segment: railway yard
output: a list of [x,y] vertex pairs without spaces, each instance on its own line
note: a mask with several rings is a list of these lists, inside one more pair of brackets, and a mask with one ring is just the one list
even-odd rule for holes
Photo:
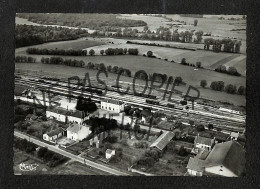
[[[69,84],[67,80],[54,81],[49,79],[42,79],[35,75],[24,75],[20,73],[15,74],[21,77],[15,78],[15,84],[19,85],[23,85],[47,92],[57,95],[57,94],[67,99],[69,94],[71,97],[76,99],[81,94],[85,97],[91,97],[91,99],[99,103],[104,99],[116,99],[122,101],[128,105],[142,109],[148,107],[152,108],[155,111],[162,111],[169,115],[175,116],[184,120],[187,119],[191,119],[198,120],[202,123],[212,123],[215,127],[228,132],[232,131],[237,132],[244,132],[245,128],[245,115],[243,115],[239,112],[235,111],[233,112],[220,110],[220,108],[214,107],[207,105],[202,105],[194,102],[194,110],[192,110],[192,101],[188,101],[186,106],[179,103],[184,100],[184,98],[176,94],[173,95],[171,99],[177,103],[168,102],[167,98],[164,100],[152,95],[148,98],[138,96],[131,94],[119,94],[115,88],[109,86],[105,96],[102,94],[105,90],[100,87],[88,87],[78,86],[75,84]],[[169,104],[174,104],[174,108],[169,107]],[[91,93],[89,89],[93,89]]]

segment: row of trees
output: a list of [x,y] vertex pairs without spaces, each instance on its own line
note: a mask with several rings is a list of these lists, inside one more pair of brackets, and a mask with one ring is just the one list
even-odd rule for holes
[[47,42],[59,41],[70,40],[76,39],[82,37],[86,37],[87,35],[86,31],[81,29],[72,29],[57,27],[34,26],[31,25],[16,25],[15,30],[15,38],[16,48],[22,47],[24,46],[28,46],[40,44]]
[[15,58],[15,62],[18,63],[35,63],[36,62],[36,58],[31,57],[29,56],[30,57],[24,56],[16,56]]
[[48,163],[46,164],[50,167],[54,167],[63,162],[67,160],[68,159],[63,156],[59,154],[53,152],[49,150],[45,147],[41,147],[38,151],[36,155],[44,161]]
[[219,65],[215,70],[215,71],[223,73],[226,73],[230,75],[241,76],[240,72],[239,74],[236,68],[232,66],[228,67],[228,68],[227,70],[225,65]]
[[182,58],[181,63],[179,64],[190,66],[196,67],[195,66],[199,68],[202,68],[202,65],[201,67],[202,63],[200,61],[196,62],[196,66],[195,64],[187,63],[185,58]]
[[[245,95],[246,93],[246,88],[244,86],[240,86],[237,90],[237,87],[235,85],[229,84],[225,86],[223,81],[213,81],[210,86],[210,87],[212,90],[221,91],[226,91],[227,93],[234,94]],[[206,86],[205,84],[204,88]]]
[[74,56],[80,56],[85,55],[83,51],[82,53],[82,50],[76,50],[68,49],[70,50],[58,49],[49,49],[43,48],[45,49],[33,48],[27,48],[26,52],[29,54],[33,54],[48,55],[57,55]]
[[[204,49],[209,50],[210,50],[210,46],[212,46],[212,50],[215,52],[220,52],[222,50],[223,52],[240,53],[240,48],[242,44],[241,41],[234,40],[228,39],[222,39],[222,40],[210,38],[206,38],[205,40],[204,38]],[[223,45],[223,50],[222,48]]]
[[52,57],[48,58],[42,57],[41,60],[42,63],[47,64],[59,64],[68,66],[79,67],[84,67],[85,65],[84,61],[80,60],[82,61],[76,60],[66,59],[64,60],[63,58],[59,57]]
[[14,147],[18,149],[26,152],[27,153],[34,153],[32,152],[36,151],[36,147],[37,147],[35,144],[30,142],[25,139],[20,139],[14,138]]
[[101,64],[89,62],[86,67],[89,69],[93,69],[97,70],[108,71],[108,72],[117,74],[121,72],[121,70],[123,70],[122,75],[129,77],[131,77],[131,71],[128,69],[123,68],[121,67],[115,66],[113,67],[110,65],[106,67],[104,64],[105,63],[99,63]]

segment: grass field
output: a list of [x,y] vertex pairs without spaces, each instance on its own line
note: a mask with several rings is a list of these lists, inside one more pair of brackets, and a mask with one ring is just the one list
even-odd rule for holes
[[[220,73],[208,70],[201,69],[196,71],[193,68],[175,63],[172,63],[156,59],[149,58],[137,56],[98,56],[92,57],[88,56],[83,58],[84,62],[103,62],[105,65],[120,66],[130,69],[133,76],[136,71],[142,69],[149,73],[157,72],[161,73],[165,73],[172,76],[181,76],[187,84],[186,86],[179,86],[175,88],[185,93],[186,93],[189,85],[196,87],[200,90],[201,97],[212,99],[217,101],[228,102],[232,103],[236,105],[245,105],[245,96],[226,94],[228,93],[215,91],[208,89],[209,88],[204,89],[199,86],[201,80],[206,79],[209,86],[212,81],[222,80],[227,84],[234,84],[238,86],[242,85],[245,86],[246,81],[245,77],[238,77]],[[90,70],[85,68],[81,68],[71,67],[60,65],[49,65],[38,63],[33,64],[27,63],[21,64],[16,64],[16,68],[38,71],[44,71],[48,72],[52,75],[59,74],[67,75],[68,78],[74,76],[79,76],[84,77],[85,73],[88,71],[91,77],[95,77],[98,71],[94,70]],[[107,84],[109,81],[115,83],[117,75],[116,74],[108,73],[108,78],[105,78],[102,73],[99,79],[105,80]],[[127,82],[132,82],[134,78],[124,77],[122,76],[120,79]],[[69,58],[81,59],[83,57],[71,57]],[[38,62],[41,56],[38,56]]]
[[[70,49],[77,50],[81,50],[85,48],[97,46],[104,45],[105,43],[100,40],[92,40],[79,39],[75,40],[66,41],[52,42],[38,45],[30,46],[31,47],[39,48],[44,49],[42,48],[53,49],[62,49],[66,50]],[[22,47],[16,49],[16,55],[23,54],[26,50],[29,47]]]

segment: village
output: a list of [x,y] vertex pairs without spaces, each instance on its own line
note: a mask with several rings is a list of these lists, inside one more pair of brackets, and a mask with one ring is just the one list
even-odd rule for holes
[[[129,174],[150,176],[154,175],[181,176],[217,176],[236,177],[244,175],[245,163],[245,153],[243,136],[237,132],[223,133],[219,131],[213,131],[210,124],[205,128],[200,125],[195,125],[191,122],[187,123],[177,120],[172,116],[167,115],[160,111],[156,111],[151,108],[135,108],[122,101],[115,99],[105,99],[96,102],[90,99],[78,98],[70,100],[66,97],[57,95],[52,100],[52,102],[45,102],[46,106],[43,105],[43,97],[40,92],[30,87],[20,86],[15,86],[15,114],[18,121],[15,120],[15,131],[45,143],[51,145],[82,158],[84,162],[89,160]],[[97,107],[89,111],[83,111],[84,102],[86,106]]]

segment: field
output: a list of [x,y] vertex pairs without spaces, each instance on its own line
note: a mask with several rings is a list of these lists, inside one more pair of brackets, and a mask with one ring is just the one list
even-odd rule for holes
[[[88,40],[78,39],[76,40],[65,41],[53,42],[47,43],[39,45],[29,46],[32,47],[39,48],[44,49],[42,48],[51,49],[60,49],[69,50],[67,49],[80,50],[86,48],[103,45],[106,44],[100,40],[99,41],[92,39],[94,40]],[[22,48],[18,48],[17,47],[16,52],[18,56],[19,52],[24,52],[29,47],[20,47]]]
[[[154,31],[161,26],[169,28],[172,30],[178,29],[178,31],[193,30],[197,31],[201,30],[205,33],[210,32],[213,36],[209,36],[216,39],[227,38],[242,40],[241,52],[246,53],[246,20],[235,20],[237,21],[227,20],[227,18],[233,17],[238,18],[242,18],[242,16],[236,15],[220,15],[216,16],[212,15],[206,15],[202,18],[184,17],[177,15],[166,15],[166,18],[152,16],[148,16],[132,14],[133,15],[122,15],[117,17],[119,18],[135,20],[141,20],[146,22],[150,30]],[[180,22],[170,21],[167,18],[171,18],[172,19],[186,22],[186,25]],[[199,20],[198,21],[198,25],[195,27],[193,24],[195,19]],[[169,24],[176,24],[180,24],[178,27],[174,26],[171,28]],[[226,18],[226,20],[219,20],[218,18],[222,16]],[[142,32],[143,27],[135,27]],[[241,31],[230,31],[236,29],[244,29]],[[208,36],[204,36],[203,38],[208,38]]]
[[[187,92],[189,85],[196,87],[200,90],[201,97],[217,100],[215,101],[226,101],[238,105],[245,105],[245,96],[234,95],[228,94],[224,92],[219,92],[207,89],[200,88],[200,81],[204,79],[207,80],[208,87],[212,81],[218,81],[220,80],[225,82],[225,85],[229,84],[233,84],[237,86],[245,86],[246,81],[245,77],[238,77],[220,73],[204,69],[200,69],[196,71],[191,67],[181,65],[177,63],[173,63],[166,61],[150,58],[138,56],[132,56],[127,55],[123,56],[100,56],[72,57],[63,57],[68,58],[82,60],[86,63],[90,62],[99,63],[103,63],[107,66],[109,65],[123,67],[131,70],[133,76],[136,71],[142,69],[149,73],[164,73],[168,75],[173,77],[180,76],[184,79],[182,80],[187,83],[186,86],[179,86],[175,88],[182,91]],[[79,76],[84,77],[85,73],[89,72],[90,76],[95,77],[97,70],[90,70],[83,68],[70,67],[62,65],[48,65],[40,63],[31,64],[29,63],[24,63],[22,64],[16,64],[16,68],[21,69],[36,71],[43,71],[50,72],[50,74],[68,74],[68,77],[75,76],[75,75]],[[117,76],[116,74],[108,73],[108,78],[105,78],[102,73],[100,78],[101,78],[115,82]],[[134,78],[120,77],[125,81],[132,82]],[[39,62],[42,56],[36,55],[31,56],[36,57]]]

